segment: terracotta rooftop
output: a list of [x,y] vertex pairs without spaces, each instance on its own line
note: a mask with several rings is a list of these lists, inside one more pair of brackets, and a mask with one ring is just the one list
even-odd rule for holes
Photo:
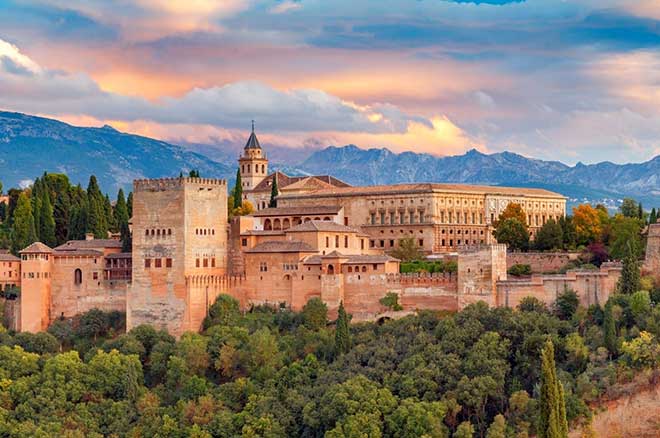
[[304,264],[309,264],[316,265],[322,263],[323,259],[334,258],[341,258],[345,259],[344,264],[365,264],[382,263],[399,261],[398,259],[385,255],[344,255],[334,250],[332,253],[325,255],[313,255],[308,257],[304,260]]
[[336,215],[341,211],[342,207],[340,206],[310,206],[308,207],[284,207],[268,208],[254,212],[252,216],[258,217],[275,216],[285,216],[308,215]]
[[377,185],[373,186],[349,187],[338,187],[316,191],[312,193],[298,194],[286,194],[279,196],[282,198],[298,198],[367,195],[409,193],[429,193],[433,192],[464,193],[515,196],[533,196],[557,198],[565,198],[563,195],[543,189],[534,188],[487,186],[483,185],[431,183],[413,183],[411,184]]
[[59,250],[55,249],[52,254],[57,257],[69,257],[73,256],[78,257],[103,257],[103,252],[97,250],[89,249],[81,249],[63,250]]
[[60,251],[67,250],[86,249],[109,248],[121,248],[122,244],[120,240],[110,239],[93,239],[89,240],[72,240],[65,243],[53,249]]
[[282,172],[276,171],[265,178],[256,186],[250,191],[254,192],[265,191],[270,192],[274,176],[277,175],[277,180],[278,188],[281,190],[291,185],[299,182],[305,180],[309,181],[310,178],[315,179],[332,187],[350,187],[350,185],[336,178],[329,175],[307,176],[289,176]]
[[282,236],[285,234],[283,230],[248,230],[240,234],[242,235],[246,235],[265,236],[275,236],[279,235]]
[[132,253],[128,252],[129,253],[113,253],[106,256],[107,259],[131,259],[132,257]]
[[361,231],[335,222],[329,221],[320,221],[314,220],[312,221],[308,221],[285,230],[287,233],[298,232],[311,232],[315,231],[328,232],[340,232],[357,233],[361,233]]
[[35,242],[19,252],[21,254],[26,253],[52,253],[53,251],[51,248],[44,244],[40,242]]
[[18,261],[21,260],[17,257],[8,252],[0,252],[0,261],[5,262],[11,262]]
[[303,252],[312,253],[317,252],[311,246],[306,243],[298,241],[268,241],[257,245],[245,252],[250,253],[267,253],[290,252]]

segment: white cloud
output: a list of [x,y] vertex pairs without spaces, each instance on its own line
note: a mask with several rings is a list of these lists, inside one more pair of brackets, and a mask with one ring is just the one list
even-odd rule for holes
[[302,3],[289,0],[285,0],[272,7],[269,11],[274,14],[281,14],[300,9],[302,8]]
[[431,125],[426,119],[408,114],[391,104],[359,105],[317,89],[306,88],[302,89],[279,90],[259,81],[243,81],[205,88],[196,88],[179,97],[165,97],[153,102],[140,98],[103,91],[97,83],[85,74],[74,75],[42,68],[12,45],[0,40],[0,58],[6,58],[28,70],[32,74],[24,75],[0,63],[0,107],[31,113],[79,115],[88,115],[97,119],[130,121],[145,120],[168,124],[189,124],[210,125],[228,128],[242,128],[252,119],[256,119],[260,125],[273,132],[299,131],[303,132],[318,131],[362,132],[373,133],[404,133],[411,121]]

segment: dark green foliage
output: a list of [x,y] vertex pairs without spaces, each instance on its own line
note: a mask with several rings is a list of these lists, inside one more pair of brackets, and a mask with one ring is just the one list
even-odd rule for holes
[[603,320],[603,326],[604,342],[605,346],[611,355],[616,355],[618,352],[618,341],[616,331],[616,323],[612,311],[613,303],[610,299],[605,306]]
[[379,300],[380,304],[386,307],[390,310],[397,311],[403,310],[403,307],[399,304],[398,299],[398,295],[394,292],[389,292]]
[[39,217],[40,217],[39,224],[39,240],[50,247],[55,247],[57,244],[56,231],[56,227],[53,208],[48,190],[44,188],[41,192],[40,199],[41,197]]
[[534,241],[534,247],[538,250],[544,251],[549,250],[555,250],[562,249],[564,243],[562,226],[553,219],[549,219],[536,233]]
[[0,222],[5,222],[7,218],[8,211],[8,207],[6,203],[3,201],[4,202],[0,202]]
[[558,222],[562,229],[563,249],[574,249],[577,245],[578,235],[574,224],[571,215],[566,217],[561,217]]
[[87,190],[87,211],[86,232],[92,233],[97,238],[107,238],[108,227],[107,218],[107,214],[105,204],[105,198],[102,194],[99,187],[95,176],[93,174],[90,178]]
[[516,218],[508,218],[498,222],[497,226],[493,233],[498,243],[507,244],[510,250],[527,250],[529,247],[529,243],[530,235],[525,224]]
[[269,208],[273,208],[277,207],[277,197],[279,194],[278,182],[277,175],[277,171],[273,176],[271,190],[271,194],[269,204]]
[[224,294],[217,296],[215,303],[209,308],[208,314],[203,323],[204,329],[215,325],[234,325],[240,316],[239,302],[231,296]]
[[566,409],[563,386],[557,377],[557,371],[555,363],[555,356],[554,347],[552,341],[548,340],[542,350],[541,375],[539,405],[539,419],[537,429],[537,438],[568,438],[568,427],[566,415]]
[[648,223],[651,224],[655,224],[658,220],[658,216],[656,208],[654,206],[651,211],[649,217]]
[[240,208],[242,205],[243,196],[242,185],[242,181],[241,176],[240,169],[237,169],[236,176],[236,181],[234,189],[232,193],[233,197],[233,208]]
[[188,176],[191,178],[200,178],[200,174],[198,170],[190,170]]
[[319,297],[314,297],[309,300],[302,309],[303,325],[310,330],[314,330],[315,331],[325,327],[327,323],[327,315],[328,313],[327,306]]
[[456,273],[458,268],[456,261],[438,261],[418,260],[408,262],[404,262],[400,264],[400,273],[417,273],[421,272],[434,273]]
[[29,199],[25,193],[21,193],[18,199],[18,203],[14,212],[13,221],[12,252],[16,255],[20,251],[36,241],[37,237],[32,209],[32,205]]
[[349,323],[349,318],[344,308],[343,301],[340,304],[338,312],[338,317],[336,322],[335,335],[335,350],[338,355],[340,354],[347,353],[350,349],[351,345],[351,341]]
[[628,244],[626,248],[627,249],[625,258],[623,260],[623,266],[620,278],[618,284],[618,289],[619,293],[630,295],[640,289],[640,266],[637,254],[632,244]]
[[510,267],[507,271],[508,274],[514,276],[525,276],[530,275],[532,274],[532,270],[530,265],[528,264],[515,264]]
[[522,299],[517,307],[518,310],[522,312],[534,312],[543,313],[548,311],[546,304],[541,301],[535,297],[529,296]]
[[573,316],[578,308],[579,302],[579,298],[576,292],[570,289],[567,289],[558,295],[554,305],[554,312],[560,319],[565,320],[570,320]]
[[60,344],[56,337],[51,334],[46,332],[42,332],[34,334],[27,332],[16,333],[13,339],[13,343],[23,348],[25,351],[39,354],[54,353],[59,352]]
[[127,201],[127,210],[129,219],[132,217],[133,213],[133,192],[131,192],[128,194]]
[[424,256],[419,245],[418,244],[416,239],[412,237],[408,237],[399,240],[398,247],[390,252],[391,256],[395,257],[403,262],[409,262],[422,260]]

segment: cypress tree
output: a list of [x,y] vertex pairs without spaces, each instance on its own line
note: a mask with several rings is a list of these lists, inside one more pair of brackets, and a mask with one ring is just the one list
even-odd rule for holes
[[123,189],[119,189],[115,206],[114,211],[114,221],[119,229],[125,221],[127,224],[129,220],[128,207],[126,203],[125,197]]
[[35,228],[37,235],[37,240],[40,240],[41,223],[40,225],[41,218],[42,200],[41,196],[42,190],[41,180],[37,177],[32,187],[31,193],[32,213],[34,218],[34,222]]
[[113,231],[114,232],[118,231],[118,224],[115,222],[113,209],[108,195],[106,194],[103,200],[104,219],[105,221],[107,230]]
[[350,350],[351,345],[349,325],[349,319],[343,305],[343,301],[340,301],[340,304],[338,312],[338,317],[336,322],[335,341],[335,350],[337,355],[341,354],[346,353]]
[[658,218],[656,209],[655,208],[652,208],[649,218],[649,224],[653,224],[656,223]]
[[638,217],[639,219],[643,219],[644,215],[643,207],[641,201],[638,205]]
[[242,188],[242,181],[241,177],[240,168],[238,168],[236,176],[236,182],[233,193],[233,198],[234,202],[233,204],[233,208],[240,208],[242,205],[242,195],[243,197]]
[[37,241],[37,238],[31,201],[24,192],[19,195],[16,207],[14,211],[14,219],[12,241],[12,252],[16,255],[20,251],[36,241]]
[[554,355],[554,347],[551,340],[548,340],[541,353],[541,382],[539,402],[539,418],[537,426],[537,438],[568,438],[568,426],[566,416],[566,412],[563,387],[557,376]]
[[277,180],[277,172],[273,175],[273,180],[271,190],[271,195],[269,205],[270,208],[274,208],[277,207],[277,202],[276,198],[279,194],[279,192]]
[[120,229],[122,246],[122,252],[132,252],[132,238],[129,227],[128,221],[123,222]]
[[129,221],[131,217],[132,219],[133,213],[133,192],[131,192],[128,194],[127,201],[127,209]]
[[618,291],[623,294],[632,294],[636,292],[640,289],[640,268],[638,258],[633,248],[632,244],[629,241],[626,246],[626,255],[623,260],[623,265],[621,274],[618,285]]
[[612,311],[612,305],[610,301],[608,301],[605,306],[604,313],[603,325],[604,337],[604,342],[605,346],[611,355],[616,355],[618,351],[617,337],[616,332],[616,327]]
[[96,238],[107,238],[107,225],[105,203],[104,198],[100,190],[95,176],[93,174],[90,178],[87,191],[87,221],[85,229],[88,232],[93,233]]
[[49,246],[52,247],[56,246],[57,242],[56,235],[56,227],[53,208],[48,190],[41,190],[41,200],[40,205],[41,205],[39,225],[40,226],[39,233],[38,232],[40,241]]

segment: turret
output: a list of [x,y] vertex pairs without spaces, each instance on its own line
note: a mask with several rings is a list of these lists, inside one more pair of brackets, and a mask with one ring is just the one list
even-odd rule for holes
[[53,250],[41,242],[37,242],[20,251],[21,265],[21,289],[20,320],[19,327],[20,331],[37,332],[46,330],[50,322],[52,256]]
[[262,149],[254,130],[254,121],[252,121],[252,131],[245,146],[242,154],[238,161],[240,171],[243,191],[253,190],[268,174],[268,161]]

